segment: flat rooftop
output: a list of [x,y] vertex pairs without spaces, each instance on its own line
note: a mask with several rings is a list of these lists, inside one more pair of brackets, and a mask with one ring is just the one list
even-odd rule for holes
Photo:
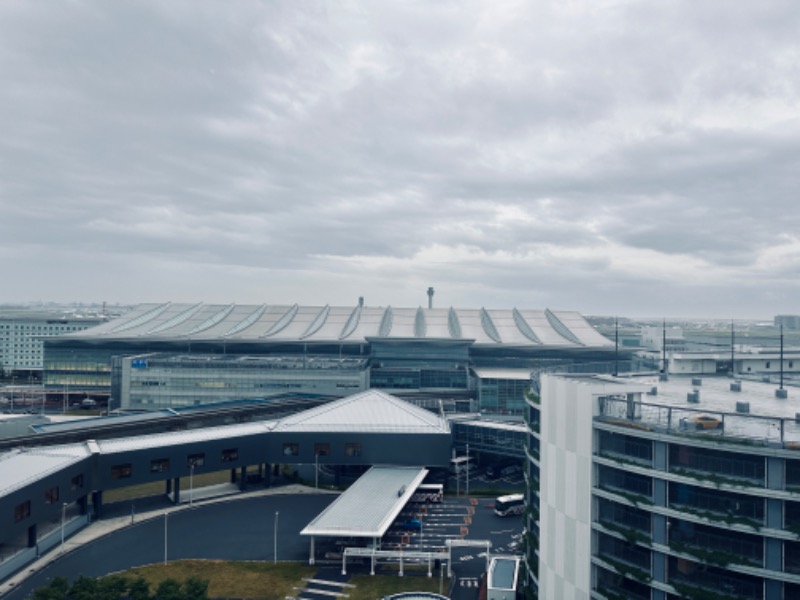
[[[796,423],[796,416],[800,411],[800,387],[783,387],[789,398],[776,398],[777,384],[758,381],[734,379],[726,376],[709,376],[699,377],[670,375],[669,381],[660,381],[657,376],[637,377],[627,379],[602,376],[571,378],[582,382],[602,385],[602,391],[609,395],[601,406],[601,419],[630,422],[634,427],[671,433],[679,432],[707,436],[720,436],[745,439],[766,444],[800,449],[800,423]],[[636,394],[638,403],[632,416],[625,395]],[[709,417],[706,427],[699,427],[694,419],[701,416]],[[697,394],[697,402],[689,402],[689,394]],[[738,383],[742,391],[732,389],[733,383]]]
[[[668,381],[659,381],[657,377],[635,378],[631,381],[645,384],[650,388],[657,388],[657,394],[643,396],[643,402],[712,411],[736,413],[737,402],[749,402],[750,414],[768,417],[794,419],[795,413],[800,412],[800,406],[796,402],[800,397],[800,388],[785,388],[790,398],[786,399],[776,398],[775,391],[779,386],[773,383],[734,379],[726,376],[716,377],[696,377],[671,375]],[[689,404],[686,396],[696,390],[699,394],[699,404]],[[736,381],[740,383],[741,391],[732,391],[730,385]],[[699,385],[695,385],[692,381],[700,381]]]

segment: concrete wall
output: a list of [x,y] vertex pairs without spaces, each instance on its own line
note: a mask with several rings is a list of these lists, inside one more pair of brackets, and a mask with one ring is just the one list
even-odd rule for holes
[[541,448],[539,580],[539,598],[589,598],[591,594],[591,503],[593,435],[592,424],[593,411],[592,386],[569,379],[543,375],[541,385]]

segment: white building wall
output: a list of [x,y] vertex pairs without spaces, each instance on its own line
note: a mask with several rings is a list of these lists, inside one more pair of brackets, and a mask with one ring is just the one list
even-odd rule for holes
[[590,598],[591,588],[591,544],[592,428],[593,407],[592,398],[593,386],[580,384],[574,380],[544,375],[541,382],[541,435],[540,526],[539,597],[578,600]]

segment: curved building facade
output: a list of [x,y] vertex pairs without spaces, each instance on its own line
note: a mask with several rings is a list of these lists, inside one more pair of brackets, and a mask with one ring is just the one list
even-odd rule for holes
[[527,577],[530,587],[541,598],[675,599],[690,598],[775,600],[800,597],[800,429],[793,405],[771,385],[727,379],[674,378],[668,381],[589,376],[544,375],[539,392],[528,399],[528,498],[526,550]]

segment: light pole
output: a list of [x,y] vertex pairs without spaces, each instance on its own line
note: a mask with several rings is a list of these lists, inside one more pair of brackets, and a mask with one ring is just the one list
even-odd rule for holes
[[277,564],[277,543],[278,535],[277,537],[278,527],[279,511],[275,511],[274,528],[274,551],[273,558],[274,558],[273,562]]
[[318,462],[319,453],[315,451],[315,492],[318,493],[318,484],[319,466]]
[[61,526],[61,554],[65,553],[64,552],[65,534],[65,514],[67,502],[62,503]]
[[470,464],[469,455],[469,444],[466,444],[466,474],[465,495],[469,497],[469,468]]
[[164,514],[164,565],[168,564],[167,563],[168,551],[168,534],[167,536],[168,528],[168,514],[166,511]]

